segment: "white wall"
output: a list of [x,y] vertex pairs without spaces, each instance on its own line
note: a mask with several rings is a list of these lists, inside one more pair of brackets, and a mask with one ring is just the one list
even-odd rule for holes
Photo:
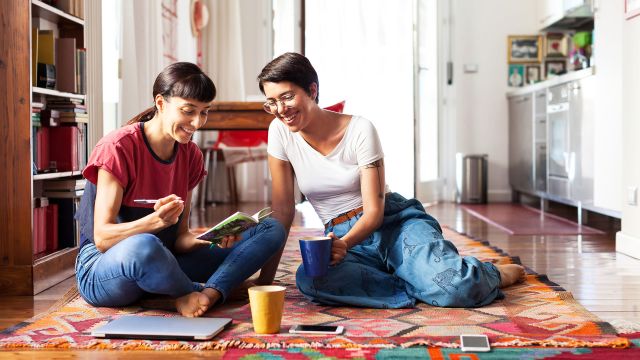
[[[640,16],[627,21],[623,20],[622,39],[623,50],[622,55],[622,69],[624,76],[622,81],[623,105],[622,119],[623,163],[622,178],[623,182],[622,187],[625,194],[628,187],[640,187],[640,143],[638,139],[640,132],[640,84],[640,46],[638,46],[640,37]],[[622,208],[622,229],[617,235],[616,250],[640,259],[640,207],[629,205],[624,201]]]
[[[443,133],[447,132],[447,127],[453,127],[453,138],[449,137],[443,139],[442,168],[447,185],[446,196],[447,200],[452,200],[455,181],[455,152],[474,153],[485,153],[489,155],[489,178],[488,189],[489,201],[507,201],[511,199],[508,175],[508,118],[506,93],[509,89],[507,85],[507,73],[508,73],[506,41],[508,35],[535,34],[539,31],[536,19],[536,0],[486,0],[482,1],[466,0],[453,1],[452,26],[452,38],[454,70],[454,81],[452,87],[445,91],[445,113],[450,114],[443,121]],[[463,73],[463,64],[476,64],[479,68],[477,73]]]

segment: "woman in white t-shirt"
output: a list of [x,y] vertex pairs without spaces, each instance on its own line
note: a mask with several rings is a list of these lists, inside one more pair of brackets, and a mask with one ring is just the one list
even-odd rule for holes
[[[378,308],[397,308],[414,306],[416,299],[435,306],[457,307],[476,307],[486,305],[503,296],[499,288],[510,285],[524,278],[524,268],[519,265],[496,265],[481,262],[473,257],[461,257],[452,243],[444,239],[438,222],[427,213],[417,199],[408,200],[396,193],[389,192],[386,186],[382,148],[375,127],[365,118],[328,111],[318,107],[319,84],[317,74],[307,58],[297,53],[285,53],[267,64],[258,77],[260,89],[266,96],[265,110],[278,118],[270,124],[268,147],[269,163],[272,179],[272,207],[276,218],[288,229],[294,217],[294,180],[325,224],[325,233],[332,238],[332,265],[327,276],[316,278],[307,277],[302,266],[298,269],[296,280],[298,289],[311,300],[330,305],[351,305]],[[272,266],[277,266],[277,261],[272,261]]]

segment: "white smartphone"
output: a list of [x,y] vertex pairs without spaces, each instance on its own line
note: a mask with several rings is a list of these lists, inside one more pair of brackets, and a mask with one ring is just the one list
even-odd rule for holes
[[344,326],[337,326],[315,325],[295,325],[290,328],[289,333],[297,333],[320,334],[341,334],[344,330]]
[[467,352],[490,352],[490,344],[487,335],[473,335],[460,335],[461,346],[461,350]]

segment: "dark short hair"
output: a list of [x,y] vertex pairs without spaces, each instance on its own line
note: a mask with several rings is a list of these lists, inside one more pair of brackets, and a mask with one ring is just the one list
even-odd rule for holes
[[[166,98],[177,97],[196,100],[202,102],[210,102],[216,97],[216,88],[212,80],[195,64],[188,62],[176,62],[164,68],[156,78],[153,87],[153,99],[159,94]],[[128,124],[152,119],[158,109],[154,106],[139,114],[129,121]]]
[[299,53],[288,52],[279,56],[267,64],[262,70],[257,79],[259,83],[259,89],[264,95],[264,82],[271,82],[275,83],[279,82],[288,81],[302,88],[307,94],[311,96],[310,88],[312,83],[316,83],[317,87],[317,92],[315,100],[317,104],[319,100],[319,82],[317,73],[307,58]]

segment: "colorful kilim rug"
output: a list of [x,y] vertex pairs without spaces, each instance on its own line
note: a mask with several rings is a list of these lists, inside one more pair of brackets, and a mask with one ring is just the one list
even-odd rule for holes
[[[299,356],[306,352],[289,348],[312,349],[342,349],[348,355],[367,350],[346,350],[350,348],[370,348],[387,349],[393,354],[393,348],[417,346],[437,346],[443,354],[458,348],[458,335],[464,333],[483,333],[488,335],[493,347],[533,346],[556,347],[629,347],[629,339],[617,336],[615,329],[592,314],[574,300],[571,294],[541,275],[529,274],[525,283],[505,289],[506,298],[483,308],[440,308],[423,304],[407,309],[370,309],[347,307],[330,307],[313,304],[301,295],[295,286],[295,272],[301,261],[296,239],[304,235],[321,234],[320,230],[293,228],[277,276],[276,282],[287,287],[285,308],[281,333],[273,335],[258,335],[253,332],[249,304],[244,300],[229,302],[211,309],[205,316],[212,317],[231,317],[234,321],[232,327],[222,332],[212,341],[190,342],[186,341],[118,340],[95,339],[89,335],[91,329],[121,315],[136,314],[167,316],[179,316],[174,312],[144,309],[139,306],[120,308],[94,308],[78,296],[40,316],[0,332],[0,348],[150,349],[162,350],[199,349],[287,349],[283,354]],[[445,237],[455,243],[461,253],[499,264],[513,263],[519,261],[487,243],[445,229]],[[343,335],[296,335],[287,333],[289,326],[299,323],[312,324],[341,325],[346,329]]]
[[640,359],[640,333],[626,335],[631,338],[632,347],[623,349],[605,348],[570,348],[526,347],[508,347],[494,348],[489,352],[484,353],[474,352],[463,352],[457,348],[419,347],[403,348],[399,347],[393,348],[324,348],[252,349],[229,349],[224,354],[223,359],[228,360],[308,360],[356,359],[369,360],[473,360],[531,359],[572,359],[576,360],[631,359]]

